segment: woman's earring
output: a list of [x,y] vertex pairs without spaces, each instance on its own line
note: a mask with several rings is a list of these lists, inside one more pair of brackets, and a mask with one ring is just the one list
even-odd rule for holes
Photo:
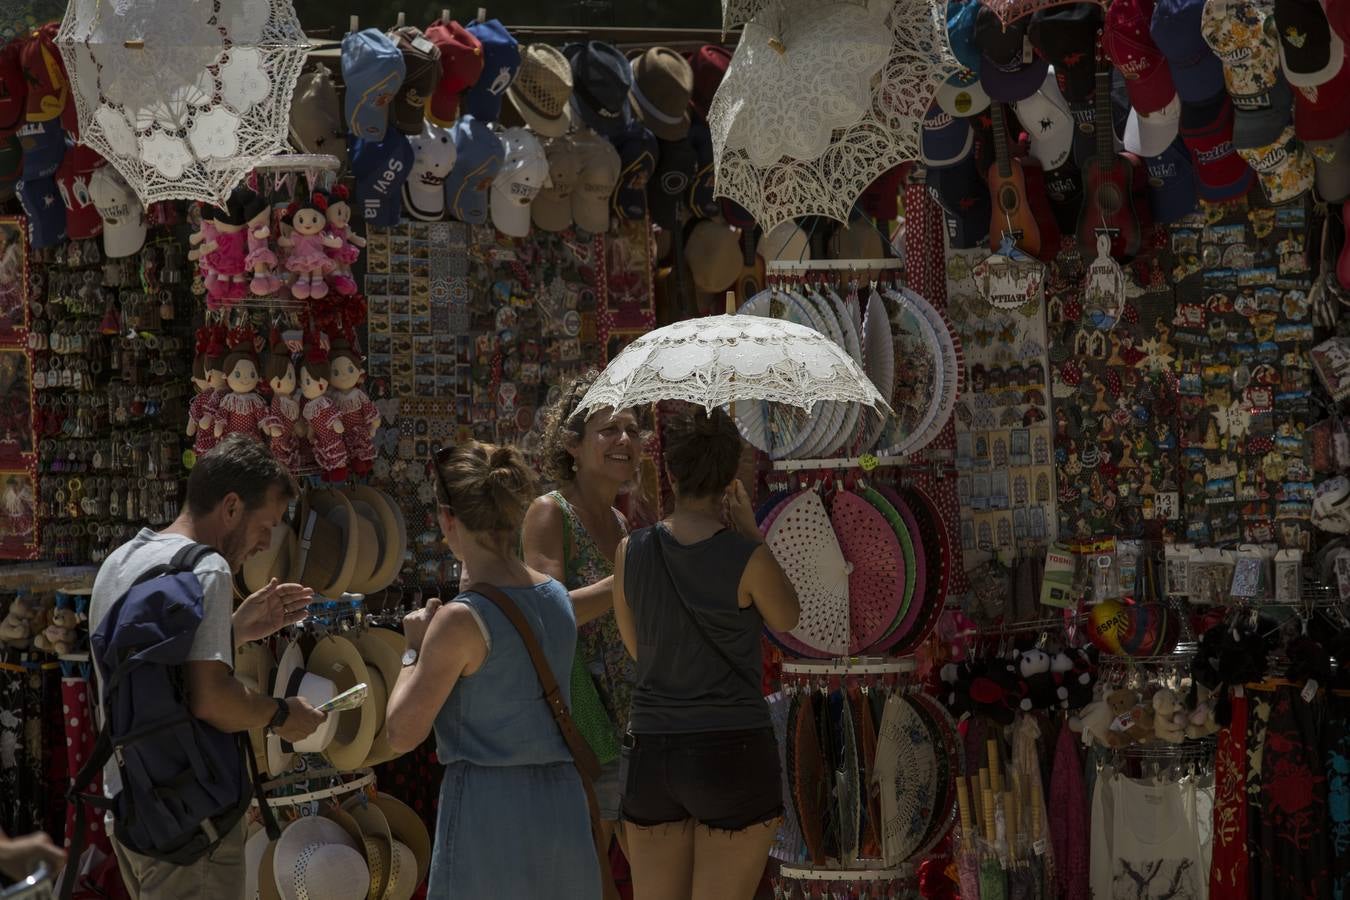
[[575,458],[571,465],[571,470],[574,474],[578,472],[578,467]]

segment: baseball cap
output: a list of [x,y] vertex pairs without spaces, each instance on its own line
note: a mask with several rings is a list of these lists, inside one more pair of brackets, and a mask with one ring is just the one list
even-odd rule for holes
[[663,47],[651,47],[631,61],[633,85],[630,95],[635,113],[658,139],[666,141],[679,141],[687,136],[690,124],[689,107],[694,86],[692,69],[687,61],[676,51]]
[[0,202],[4,202],[14,198],[17,183],[21,175],[23,164],[23,156],[22,147],[16,134],[0,135]]
[[1177,95],[1165,56],[1152,39],[1150,31],[1154,7],[1153,0],[1114,0],[1108,8],[1103,43],[1106,53],[1124,77],[1131,107],[1143,116],[1165,108]]
[[1197,189],[1195,173],[1190,154],[1181,138],[1177,137],[1173,142],[1156,155],[1142,157],[1142,163],[1147,175],[1148,194],[1154,222],[1169,224],[1181,220],[1194,211],[1197,205]]
[[1082,205],[1083,189],[1081,173],[1070,158],[1058,168],[1043,171],[1042,178],[1048,203],[1061,232],[1065,234],[1075,234]]
[[58,191],[67,210],[66,219],[67,237],[73,241],[97,237],[102,232],[103,222],[93,202],[89,190],[90,178],[98,169],[106,165],[106,161],[93,149],[79,144],[74,144],[68,149],[55,177]]
[[989,98],[980,83],[981,54],[974,41],[974,31],[979,5],[971,0],[951,0],[947,7],[947,26],[948,38],[954,55],[961,68],[951,74],[938,88],[936,99],[945,112],[954,116],[973,116],[988,108]]
[[573,76],[572,103],[582,122],[603,136],[613,137],[628,129],[632,119],[629,97],[632,86],[632,73],[629,63],[622,53],[612,46],[598,41],[568,44],[563,51],[571,65]]
[[20,46],[20,63],[27,79],[26,118],[28,122],[45,122],[59,118],[64,129],[74,135],[78,136],[78,124],[75,107],[61,54],[54,42],[60,23],[52,22],[37,29]]
[[1027,32],[1032,44],[1055,69],[1063,95],[1071,103],[1089,100],[1095,91],[1096,68],[1092,49],[1095,45],[1098,31],[1103,27],[1103,8],[1095,2],[1079,2],[1039,11],[1032,16]]
[[1261,147],[1276,142],[1290,119],[1293,103],[1288,86],[1280,70],[1278,42],[1266,29],[1267,11],[1251,0],[1208,0],[1202,14],[1202,35],[1222,62],[1227,89],[1232,101],[1234,120],[1233,144],[1237,149]]
[[1278,32],[1280,61],[1288,81],[1293,86],[1315,87],[1327,83],[1341,71],[1345,56],[1345,44],[1331,28],[1326,14],[1319,0],[1274,0],[1274,15]]
[[686,138],[674,141],[658,140],[657,163],[652,178],[648,183],[648,207],[652,220],[663,228],[673,230],[679,223],[681,207],[688,211],[689,189],[698,170],[698,156],[691,142]]
[[693,78],[693,87],[690,104],[706,121],[713,98],[725,75],[731,60],[731,52],[721,45],[704,45],[692,53],[690,60],[690,66]]
[[67,142],[65,133],[58,119],[50,119],[42,122],[28,122],[21,126],[17,133],[23,152],[23,179],[28,180],[53,177],[60,166],[67,152]]
[[641,220],[647,215],[647,185],[655,171],[659,146],[654,135],[639,123],[635,122],[613,142],[621,160],[621,174],[613,200],[614,212],[620,219]]
[[393,126],[406,134],[420,134],[425,116],[425,108],[439,81],[441,72],[440,49],[416,26],[403,25],[390,30],[389,36],[402,54],[405,72],[403,80],[390,107],[390,119]]
[[576,187],[572,195],[572,217],[579,228],[594,235],[608,231],[610,220],[612,198],[616,195],[616,187],[619,183],[622,166],[619,152],[612,144],[588,129],[584,129],[574,137],[575,150],[581,161]]
[[1238,153],[1256,173],[1269,202],[1273,205],[1289,202],[1306,194],[1314,186],[1315,174],[1312,157],[1297,138],[1291,125],[1286,127],[1277,140],[1265,146],[1257,148],[1239,148]]
[[446,207],[452,218],[470,224],[485,224],[488,219],[488,191],[502,164],[505,152],[501,140],[490,126],[465,113],[450,130],[455,150],[455,160],[444,186]]
[[379,142],[354,141],[351,157],[352,172],[355,179],[355,202],[358,213],[367,226],[389,227],[399,224],[402,212],[402,192],[413,166],[414,152],[407,136],[397,129],[387,130],[384,140]]
[[706,218],[713,218],[717,216],[720,208],[715,196],[715,177],[714,158],[710,130],[706,122],[696,116],[691,124],[689,138],[694,147],[698,162],[698,168],[690,188],[689,206],[696,216]]
[[27,82],[20,60],[20,44],[16,41],[11,41],[0,48],[0,134],[13,133],[25,119],[27,90]]
[[1220,93],[1205,104],[1183,103],[1180,133],[1191,155],[1200,197],[1208,202],[1224,202],[1246,195],[1256,175],[1233,147],[1233,111],[1230,98],[1226,93]]
[[953,165],[971,155],[973,143],[973,130],[968,119],[951,116],[935,102],[930,105],[924,120],[921,141],[921,160],[932,169]]
[[529,234],[531,221],[530,206],[535,197],[549,182],[549,165],[544,149],[536,137],[524,128],[507,128],[501,135],[505,158],[490,188],[490,206],[492,223],[502,233],[512,237],[524,237]]
[[1186,102],[1205,102],[1225,88],[1222,64],[1201,34],[1200,23],[1206,0],[1157,0],[1154,6],[1149,31],[1154,43],[1166,58],[1173,85],[1180,98]]
[[1331,203],[1341,202],[1350,197],[1350,132],[1344,132],[1333,139],[1305,142],[1305,146],[1313,159],[1315,174],[1315,188],[1322,200]]
[[441,69],[439,80],[426,107],[425,115],[434,125],[451,126],[458,116],[461,95],[479,80],[484,70],[484,53],[480,39],[456,21],[438,20],[426,28],[426,35],[439,49]]
[[1331,82],[1315,87],[1294,87],[1292,91],[1294,99],[1294,123],[1297,135],[1303,142],[1331,140],[1350,128],[1350,103],[1345,102],[1350,95],[1350,66],[1344,66]]
[[347,159],[346,129],[342,121],[337,89],[327,66],[319,65],[299,77],[292,99],[289,121],[290,142],[301,153],[334,155],[344,165]]
[[533,225],[543,231],[556,233],[564,231],[573,224],[572,195],[576,189],[583,160],[572,139],[566,135],[545,141],[544,148],[549,167],[549,185],[541,190],[531,205],[530,213]]
[[560,137],[569,130],[572,120],[570,101],[572,90],[572,76],[570,64],[560,51],[551,45],[536,43],[526,47],[515,79],[506,92],[507,102],[531,128],[543,137]]
[[483,57],[483,73],[466,93],[464,99],[464,111],[482,122],[493,123],[499,118],[503,96],[515,78],[521,63],[521,56],[517,42],[498,19],[492,19],[485,22],[476,22],[468,26],[468,31],[481,42]]
[[1016,103],[1014,108],[1017,116],[1029,138],[1031,155],[1040,161],[1043,169],[1052,170],[1064,165],[1070,156],[1073,142],[1074,124],[1068,105],[1059,88],[1057,78],[1052,68],[1048,72],[1040,88],[1029,97]]
[[420,135],[409,139],[413,154],[413,159],[408,177],[403,186],[404,209],[410,217],[425,221],[435,221],[441,218],[446,208],[446,195],[444,182],[456,163],[456,147],[448,129],[426,122]]
[[954,249],[970,249],[984,245],[988,239],[992,208],[988,191],[980,188],[981,182],[976,161],[972,155],[962,161],[944,169],[929,169],[927,179],[928,186],[943,209],[949,246]]
[[1172,101],[1166,106],[1149,115],[1140,115],[1137,109],[1131,109],[1124,131],[1123,142],[1125,149],[1142,157],[1151,157],[1159,155],[1176,140],[1179,133],[1182,102],[1175,95]]
[[991,9],[981,5],[978,11],[974,31],[974,39],[982,54],[980,73],[981,83],[991,100],[1002,102],[1014,102],[1028,97],[1042,85],[1049,64],[1046,59],[1033,56],[1027,34],[1029,20],[1021,19],[1006,26]]
[[938,88],[936,94],[936,102],[950,115],[962,117],[975,116],[989,108],[990,99],[983,87],[979,75],[970,69],[961,69],[949,76]]
[[[66,209],[60,198],[55,179],[49,175],[32,179],[23,179],[18,183],[17,192],[26,216],[29,229],[29,242],[33,249],[43,249],[66,241]],[[50,120],[59,126],[59,120]]]
[[144,243],[146,232],[146,218],[140,200],[121,175],[111,166],[102,166],[90,176],[88,187],[89,196],[103,223],[103,243],[105,255],[110,258],[123,258],[139,252]]
[[389,36],[374,27],[345,35],[342,42],[341,61],[344,89],[344,119],[347,132],[364,140],[381,140],[388,125],[390,107],[403,82],[406,71],[403,54]]

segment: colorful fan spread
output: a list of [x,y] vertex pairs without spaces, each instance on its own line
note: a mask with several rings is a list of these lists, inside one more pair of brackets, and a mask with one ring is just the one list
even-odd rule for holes
[[922,492],[911,488],[901,494],[888,488],[863,486],[853,491],[840,490],[824,495],[814,489],[774,497],[759,510],[760,525],[766,540],[797,592],[802,609],[798,625],[789,632],[769,632],[770,638],[792,656],[821,658],[882,652],[901,654],[913,652],[936,626],[948,590],[949,539],[933,502]]
[[940,704],[925,695],[896,692],[881,684],[864,689],[855,685],[825,693],[791,688],[768,699],[784,743],[783,755],[787,792],[785,818],[772,854],[784,863],[808,862],[814,865],[843,864],[872,859],[893,867],[925,856],[945,834],[955,807],[956,779],[960,774],[960,739],[953,721]]

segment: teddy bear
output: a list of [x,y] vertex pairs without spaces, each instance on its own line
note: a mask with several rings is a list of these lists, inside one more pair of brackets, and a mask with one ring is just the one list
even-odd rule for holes
[[1078,716],[1069,719],[1070,730],[1080,734],[1080,740],[1084,746],[1090,746],[1094,741],[1103,746],[1109,746],[1107,736],[1110,730],[1113,717],[1111,708],[1104,697],[1094,700],[1083,707]]
[[74,610],[63,606],[56,606],[48,611],[47,622],[41,633],[35,636],[35,646],[46,651],[64,655],[73,653],[76,647],[78,636],[77,626],[80,619]]
[[1109,693],[1106,697],[1107,704],[1110,708],[1113,717],[1106,737],[1107,746],[1122,747],[1151,740],[1154,736],[1154,714],[1152,708],[1141,704],[1138,693],[1126,688],[1120,688]]
[[1186,731],[1188,723],[1186,711],[1179,701],[1174,691],[1168,688],[1159,688],[1152,697],[1152,705],[1154,713],[1154,731],[1157,737],[1168,743],[1181,743],[1186,737]]
[[25,594],[19,594],[12,602],[4,619],[0,621],[0,644],[13,649],[27,649],[31,644],[34,622],[40,612],[39,605],[33,598]]

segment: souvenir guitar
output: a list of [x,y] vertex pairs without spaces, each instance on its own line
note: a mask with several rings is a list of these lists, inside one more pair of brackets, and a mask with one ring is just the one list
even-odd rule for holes
[[1102,50],[1101,35],[1099,31],[1097,47],[1098,71],[1096,75],[1094,127],[1097,145],[1096,152],[1083,169],[1084,197],[1078,224],[1077,235],[1080,252],[1085,260],[1092,260],[1097,254],[1096,231],[1104,230],[1110,233],[1110,255],[1119,259],[1130,259],[1138,253],[1142,240],[1140,222],[1133,207],[1134,170],[1128,159],[1116,153],[1110,94],[1111,88],[1111,69]]
[[1001,247],[1005,235],[1010,235],[1014,243],[1033,256],[1038,256],[1042,248],[1042,234],[1029,202],[1027,184],[1022,161],[1013,157],[1010,151],[1004,103],[992,103],[995,162],[990,166],[987,178],[992,201],[990,229],[990,247],[996,251]]

